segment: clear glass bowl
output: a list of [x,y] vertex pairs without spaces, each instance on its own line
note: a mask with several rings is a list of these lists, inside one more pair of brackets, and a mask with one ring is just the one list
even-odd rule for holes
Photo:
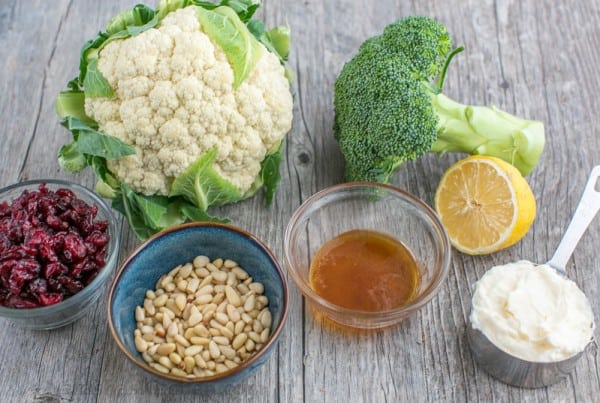
[[[304,202],[291,217],[284,236],[284,258],[289,274],[300,291],[313,308],[338,324],[354,328],[379,328],[394,325],[406,318],[422,307],[436,295],[448,273],[451,256],[451,250],[448,237],[436,213],[425,203],[409,193],[388,185],[372,183],[345,183],[328,188],[317,193]],[[340,234],[355,229],[372,230],[385,233],[399,240],[411,251],[417,262],[420,273],[420,281],[414,297],[407,304],[391,310],[374,312],[353,310],[333,304],[320,296],[311,288],[309,277],[311,260],[324,243]]]
[[83,186],[66,181],[50,179],[38,179],[14,184],[0,190],[0,203],[5,201],[10,203],[26,190],[37,191],[41,183],[45,183],[48,189],[53,190],[64,188],[71,190],[82,200],[91,205],[95,204],[98,208],[96,219],[109,221],[108,232],[110,237],[106,257],[106,263],[92,282],[76,294],[67,298],[61,302],[50,306],[27,309],[17,309],[0,306],[0,317],[4,318],[21,327],[39,330],[48,330],[64,326],[77,320],[87,313],[87,309],[100,297],[117,264],[120,244],[120,235],[115,218],[109,206],[96,194]]

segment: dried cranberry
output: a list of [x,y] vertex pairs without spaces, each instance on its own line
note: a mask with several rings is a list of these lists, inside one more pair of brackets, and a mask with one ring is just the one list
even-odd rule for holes
[[40,305],[45,306],[52,305],[62,301],[63,299],[63,295],[59,293],[39,293],[41,294],[37,294],[38,301],[40,302]]
[[47,279],[59,276],[59,275],[67,273],[69,270],[65,265],[59,262],[54,262],[47,264],[44,268],[44,277]]
[[72,191],[63,188],[53,191],[43,184],[33,191],[25,190],[12,203],[0,202],[0,305],[16,308],[29,308],[54,304],[78,292],[95,278],[104,265],[109,238],[107,221],[95,220],[98,210],[97,206],[88,204],[76,196]]
[[81,282],[74,279],[70,277],[65,275],[60,275],[57,279],[62,285],[66,291],[67,290],[70,295],[75,294],[81,290],[84,286]]
[[64,240],[64,244],[63,255],[67,262],[75,262],[80,260],[84,258],[87,254],[87,249],[83,241],[79,235],[70,233],[65,236]]
[[34,308],[40,306],[38,302],[28,299],[23,298],[17,295],[11,295],[7,298],[5,303],[7,307],[14,308]]

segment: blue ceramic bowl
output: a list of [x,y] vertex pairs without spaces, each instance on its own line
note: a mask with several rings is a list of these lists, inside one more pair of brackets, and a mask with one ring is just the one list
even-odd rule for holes
[[[164,385],[204,392],[216,392],[223,391],[239,383],[249,376],[263,364],[274,349],[286,319],[288,310],[288,289],[285,277],[274,255],[262,242],[252,235],[242,230],[229,225],[197,222],[173,227],[154,236],[138,247],[123,264],[112,283],[108,298],[108,323],[114,339],[127,358],[154,380]],[[142,304],[147,290],[154,290],[158,278],[178,265],[190,262],[198,255],[206,255],[212,260],[219,258],[235,260],[255,281],[263,283],[272,316],[271,335],[261,350],[236,368],[213,376],[200,378],[185,378],[158,372],[147,364],[136,350],[133,335],[136,325],[134,314],[135,307]]]

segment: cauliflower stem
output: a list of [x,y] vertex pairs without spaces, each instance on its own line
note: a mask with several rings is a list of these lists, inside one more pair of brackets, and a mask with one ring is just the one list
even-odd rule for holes
[[125,215],[134,233],[142,240],[167,227],[188,221],[228,221],[208,214],[209,207],[238,202],[252,196],[263,187],[265,204],[272,203],[280,178],[279,168],[284,137],[291,127],[293,99],[289,87],[288,73],[284,67],[289,51],[289,28],[282,26],[267,30],[262,22],[252,18],[260,4],[259,0],[221,0],[217,3],[195,0],[160,0],[156,9],[140,4],[115,16],[96,37],[86,42],[81,49],[79,73],[56,98],[55,107],[64,127],[72,133],[72,142],[61,147],[57,160],[64,170],[75,173],[91,166],[97,177],[97,192],[112,200],[112,207]]

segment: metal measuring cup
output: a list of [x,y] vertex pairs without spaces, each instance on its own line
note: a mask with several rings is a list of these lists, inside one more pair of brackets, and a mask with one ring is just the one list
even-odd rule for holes
[[[534,388],[546,386],[555,383],[565,376],[572,370],[583,353],[583,351],[564,360],[552,362],[537,362],[524,360],[502,350],[489,340],[487,336],[479,330],[474,329],[469,319],[466,332],[468,342],[473,356],[478,365],[492,376],[508,384],[521,387]],[[546,264],[558,271],[561,275],[566,276],[565,267],[581,237],[600,208],[600,192],[596,191],[596,183],[600,174],[600,166],[595,166],[591,173],[579,203],[568,227],[552,258]]]

